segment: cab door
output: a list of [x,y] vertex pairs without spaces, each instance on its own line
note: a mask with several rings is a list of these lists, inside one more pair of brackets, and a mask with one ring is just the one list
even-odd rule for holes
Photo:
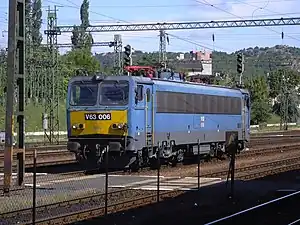
[[151,85],[144,85],[144,106],[145,110],[144,117],[145,136],[145,145],[149,150],[152,149],[153,144],[153,139],[154,131],[153,133],[154,126],[154,122],[153,97],[153,86]]
[[242,134],[243,140],[248,140],[249,138],[250,119],[249,117],[250,113],[250,99],[249,95],[245,93],[246,94],[243,94],[242,112]]
[[137,86],[137,91],[136,108],[135,106],[136,114],[136,121],[139,133],[143,133],[143,138],[144,140],[143,147],[151,148],[153,143],[153,133],[154,125],[153,127],[154,122],[153,117],[154,119],[153,110],[153,85],[149,84],[144,84],[138,83]]

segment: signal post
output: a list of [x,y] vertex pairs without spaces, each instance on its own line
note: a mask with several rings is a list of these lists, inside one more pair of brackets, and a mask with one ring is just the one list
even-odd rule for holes
[[243,53],[239,53],[237,56],[237,71],[239,75],[239,84],[241,87],[242,83],[242,79],[244,70],[244,57]]
[[13,154],[13,131],[15,86],[15,82],[18,87],[18,104],[16,116],[17,116],[18,130],[18,147],[19,149],[17,153],[18,165],[18,185],[22,187],[25,171],[25,148],[24,144],[25,120],[24,116],[25,98],[25,0],[9,0],[9,14],[8,37],[8,47],[7,70],[7,76],[6,111],[5,134],[4,168],[4,194],[9,194],[11,186]]

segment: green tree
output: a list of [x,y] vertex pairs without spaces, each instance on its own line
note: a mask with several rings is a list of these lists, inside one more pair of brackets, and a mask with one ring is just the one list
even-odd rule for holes
[[291,93],[287,93],[284,95],[279,95],[278,98],[273,107],[273,112],[281,117],[281,124],[282,122],[286,111],[287,115],[287,121],[285,122],[297,122],[297,120],[299,117],[300,116],[298,106],[300,103],[299,97],[297,93],[293,92],[289,92]]
[[41,45],[42,41],[42,36],[40,32],[42,21],[42,19],[41,0],[34,0],[32,7],[32,31],[31,36],[32,34],[32,41],[34,45],[35,46],[39,47]]
[[87,31],[86,30],[90,24],[89,23],[89,11],[88,13],[89,7],[89,1],[87,0],[83,0],[83,1],[80,8],[80,15],[81,23],[81,27],[83,31]]
[[62,75],[63,73],[63,80],[64,86],[63,88],[66,92],[67,84],[70,78],[77,75],[79,70],[80,71],[84,71],[88,74],[92,75],[100,70],[100,64],[98,60],[91,53],[88,49],[73,49],[64,55],[60,57],[60,63],[61,67],[60,70]]
[[[300,79],[299,72],[296,71],[288,68],[284,69],[280,68],[280,69],[270,73],[268,79],[270,90],[270,96],[271,98],[275,98],[281,94],[283,90],[283,88],[294,89],[300,84]],[[286,84],[288,86],[286,86],[282,84]]]
[[250,91],[251,105],[251,124],[259,124],[265,122],[270,118],[270,114],[271,110],[269,102],[269,96],[267,80],[262,76],[257,76],[245,83],[246,88]]
[[72,33],[71,40],[73,47],[72,45],[72,49],[76,49],[79,48],[79,27],[74,25],[73,28]]
[[87,32],[87,29],[90,24],[89,21],[89,11],[88,13],[89,7],[89,1],[87,0],[83,0],[83,2],[81,5],[80,9],[80,13],[81,25],[78,27],[74,26],[72,33],[72,37],[71,38],[73,46],[73,49],[80,48],[85,48],[91,51],[92,45],[94,41],[93,42],[93,38],[90,32]]
[[31,24],[32,26],[31,21],[32,16],[31,18],[32,6],[32,0],[25,0],[25,28],[27,41],[30,36]]
[[299,86],[300,82],[299,72],[289,69],[285,68],[285,69],[282,68],[270,73],[269,78],[270,93],[270,97],[276,100],[273,108],[273,112],[278,115],[279,115],[281,119],[280,123],[282,124],[283,121],[288,122],[295,122],[299,116],[298,106],[299,104],[299,99],[298,94],[295,87]]

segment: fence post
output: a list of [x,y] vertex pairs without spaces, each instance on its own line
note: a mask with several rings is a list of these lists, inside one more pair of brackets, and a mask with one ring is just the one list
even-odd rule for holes
[[37,153],[36,149],[34,149],[33,166],[33,200],[32,217],[32,224],[35,225],[36,219],[36,167],[37,157]]
[[108,211],[107,207],[108,209],[108,161],[109,155],[108,157],[109,151],[109,145],[107,145],[105,153],[105,172],[106,176],[105,183],[105,216],[107,216]]
[[198,171],[198,190],[200,190],[200,139],[198,139],[198,169],[197,167]]
[[160,151],[162,146],[160,142],[158,142],[157,157],[157,202],[161,201],[160,200],[160,189],[159,191],[160,183]]

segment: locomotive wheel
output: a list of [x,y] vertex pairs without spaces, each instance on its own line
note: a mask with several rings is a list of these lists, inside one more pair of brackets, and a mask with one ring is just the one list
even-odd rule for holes
[[168,162],[170,166],[175,167],[176,167],[178,160],[177,161],[177,156],[173,156]]
[[219,150],[217,150],[216,155],[217,159],[221,160],[225,160],[226,158],[225,154],[221,151]]
[[138,172],[142,166],[143,164],[142,151],[138,151],[136,155],[136,159],[134,163],[130,166],[130,170],[133,172]]
[[177,157],[177,162],[181,163],[182,162],[184,161],[184,151],[180,149],[178,152]]
[[150,169],[154,169],[153,170],[158,168],[158,162],[156,158],[152,158],[150,159],[149,160],[149,165]]

